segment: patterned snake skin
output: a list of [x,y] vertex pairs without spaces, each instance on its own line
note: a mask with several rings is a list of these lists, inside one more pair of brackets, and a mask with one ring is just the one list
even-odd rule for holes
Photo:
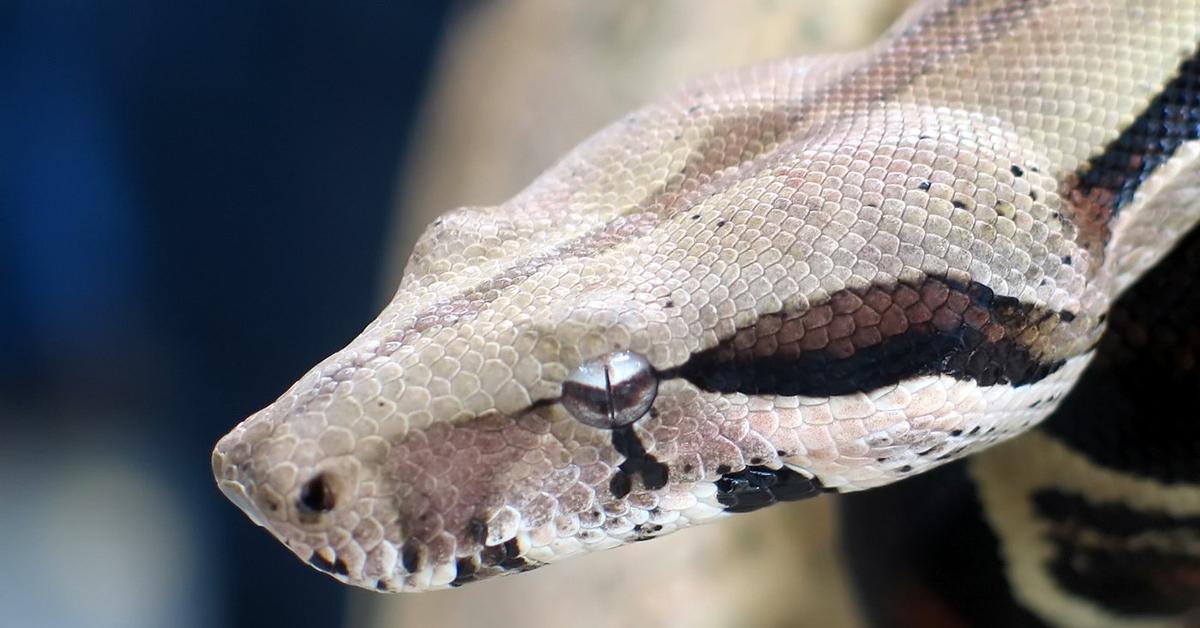
[[347,583],[387,591],[436,589],[541,566],[568,556],[649,538],[774,502],[883,486],[968,456],[1030,429],[1054,411],[1094,357],[1115,300],[1173,248],[1199,220],[1200,4],[1192,0],[944,0],[925,3],[902,18],[882,41],[864,52],[759,65],[696,82],[611,124],[502,206],[458,208],[435,222],[419,241],[394,300],[358,338],[314,368],[273,404],[248,418],[217,444],[211,464],[228,498],[305,560]]

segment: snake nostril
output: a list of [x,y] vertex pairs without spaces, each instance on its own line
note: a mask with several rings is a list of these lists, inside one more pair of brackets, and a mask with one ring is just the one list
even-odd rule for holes
[[322,513],[331,511],[336,506],[336,497],[328,479],[325,474],[321,473],[307,481],[301,488],[298,498],[298,504],[303,511],[314,513]]

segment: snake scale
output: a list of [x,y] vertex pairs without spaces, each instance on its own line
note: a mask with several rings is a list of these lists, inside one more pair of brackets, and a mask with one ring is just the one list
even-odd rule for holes
[[1200,432],[1192,409],[1200,352],[1200,234],[1200,4],[1192,0],[933,0],[912,9],[877,44],[860,52],[761,64],[694,81],[599,131],[505,204],[455,209],[433,223],[418,242],[395,298],[361,335],[219,441],[211,463],[221,491],[301,558],[343,582],[388,592],[438,589],[539,567],[565,557],[652,538],[733,513],[827,493],[844,493],[845,546],[880,625],[934,625],[932,615],[971,625],[1170,625],[1200,610]]

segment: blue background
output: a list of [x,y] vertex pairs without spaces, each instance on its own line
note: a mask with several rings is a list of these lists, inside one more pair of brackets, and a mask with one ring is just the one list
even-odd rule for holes
[[380,303],[380,273],[397,171],[449,9],[444,2],[333,3],[224,1],[75,3],[34,0],[0,3],[0,474],[0,547],[7,565],[0,573],[0,615],[12,626],[336,626],[344,615],[346,589],[302,564],[222,498],[210,477],[209,454],[215,440],[242,418],[273,400],[307,368],[348,341],[373,317]]

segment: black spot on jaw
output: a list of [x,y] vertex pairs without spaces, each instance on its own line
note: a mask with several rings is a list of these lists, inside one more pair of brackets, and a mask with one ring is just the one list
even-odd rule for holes
[[329,561],[316,551],[313,551],[310,556],[307,562],[315,568],[323,572],[331,574],[346,576],[348,575],[348,566],[342,558],[338,557],[332,562]]
[[473,518],[468,522],[467,529],[467,537],[479,545],[483,545],[487,537],[488,531],[487,524],[482,520],[477,518]]
[[484,567],[492,567],[504,571],[511,571],[524,572],[543,566],[541,562],[533,561],[522,556],[519,542],[515,539],[511,539],[500,545],[486,546],[481,554],[481,562]]
[[545,564],[522,556],[519,542],[514,538],[502,544],[484,547],[478,556],[459,557],[456,561],[456,577],[449,583],[449,587],[456,587],[507,572],[525,572],[541,567]]
[[503,548],[506,556],[498,563],[502,569],[509,570],[525,571],[537,567],[532,562],[520,555],[521,553],[520,545],[516,539],[512,539],[504,543]]
[[496,545],[494,546],[488,546],[484,548],[481,554],[481,561],[484,566],[496,566],[507,557],[503,545]]
[[754,511],[781,501],[792,501],[810,498],[828,490],[815,478],[809,478],[787,468],[775,469],[759,466],[749,466],[737,472],[726,472],[716,481],[718,502],[729,512],[737,513]]
[[450,584],[451,587],[457,587],[470,582],[473,582],[479,579],[478,574],[480,565],[474,557],[468,557],[466,558],[459,558],[456,562],[456,576]]
[[421,568],[421,549],[414,541],[408,540],[403,545],[401,549],[401,562],[404,569],[410,573],[415,573]]
[[663,525],[648,523],[643,524],[638,524],[634,526],[633,530],[635,534],[633,541],[638,542],[649,540],[656,537],[654,536],[663,529]]
[[646,451],[632,426],[628,425],[612,431],[612,442],[614,449],[625,457],[610,480],[609,489],[616,498],[625,498],[632,490],[632,481],[634,476],[639,476],[644,487],[648,490],[656,490],[666,485],[669,472],[668,467]]
[[334,573],[334,564],[323,557],[318,552],[314,551],[309,557],[308,562],[310,565],[319,570],[326,573]]
[[626,497],[632,490],[632,481],[629,475],[622,469],[617,469],[611,478],[609,484],[609,488],[614,497],[620,499]]

